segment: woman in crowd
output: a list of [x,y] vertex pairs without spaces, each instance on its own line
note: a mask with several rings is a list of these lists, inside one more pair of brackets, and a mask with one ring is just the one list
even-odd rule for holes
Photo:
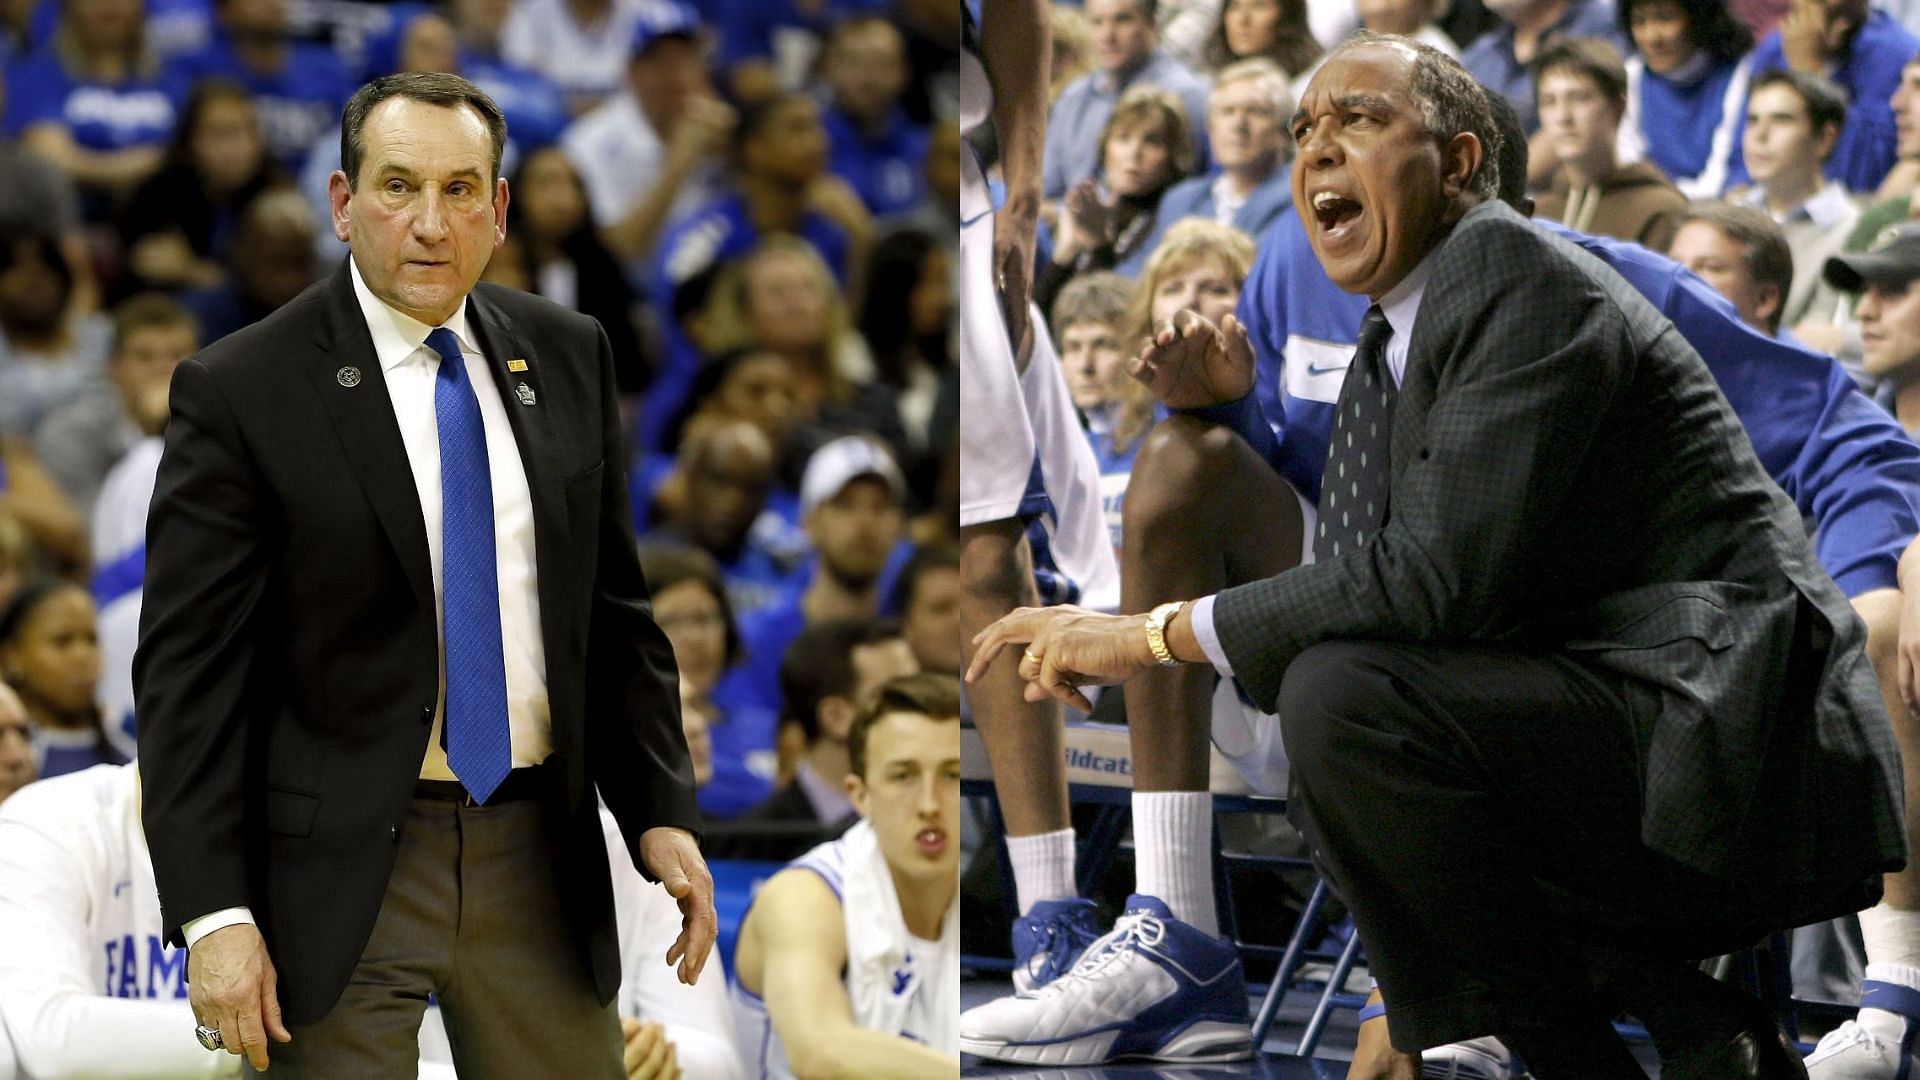
[[619,388],[624,393],[639,393],[651,375],[642,353],[632,317],[635,297],[616,258],[607,250],[593,221],[582,179],[564,153],[555,145],[523,157],[508,186],[514,195],[514,222],[519,244],[508,256],[517,256],[527,290],[595,318],[608,334]]
[[63,169],[82,191],[84,216],[93,221],[107,221],[114,202],[158,169],[176,120],[176,98],[160,77],[158,62],[145,44],[143,0],[65,0],[58,28],[46,46],[7,73],[7,134],[20,139],[24,146]]
[[1159,204],[1166,191],[1195,170],[1195,154],[1185,112],[1178,98],[1155,86],[1138,86],[1124,93],[1101,132],[1101,177],[1083,181],[1068,191],[1053,239],[1050,257],[1039,273],[1034,294],[1043,310],[1049,310],[1060,289],[1078,273],[1110,268],[1129,278],[1136,275],[1144,264],[1155,229]]
[[704,812],[719,818],[733,817],[749,809],[770,792],[775,770],[776,715],[769,711],[737,707],[729,712],[714,702],[711,693],[725,671],[741,658],[741,643],[719,567],[711,556],[690,546],[648,544],[641,549],[641,566],[652,594],[655,619],[672,643],[680,680],[682,711]]
[[1716,198],[1722,194],[1747,98],[1753,40],[1750,30],[1731,16],[1725,0],[1619,0],[1618,15],[1623,32],[1632,40],[1636,54],[1626,61],[1627,85],[1623,141],[1630,153],[1637,150],[1661,169],[1689,199]]
[[[1153,253],[1135,289],[1128,313],[1129,345],[1128,362],[1137,356],[1138,345],[1158,332],[1183,311],[1192,311],[1217,325],[1236,308],[1255,255],[1254,241],[1236,229],[1205,219],[1189,219],[1174,226]],[[1146,431],[1166,415],[1150,395],[1138,395],[1131,386],[1120,398],[1123,404],[1114,414],[1112,446],[1102,450],[1104,482],[1113,485],[1111,520],[1119,518],[1126,484]],[[1113,537],[1118,548],[1121,534],[1116,529]]]
[[1219,21],[1206,49],[1209,70],[1217,71],[1236,61],[1258,57],[1273,60],[1291,80],[1299,82],[1315,68],[1324,51],[1309,29],[1305,0],[1226,0],[1220,10]]
[[121,219],[119,230],[130,274],[115,292],[127,294],[148,289],[215,288],[226,280],[226,266],[244,209],[275,180],[275,167],[268,155],[252,99],[237,83],[210,80],[197,86],[189,98],[160,170],[137,189]]
[[129,760],[105,730],[94,696],[102,672],[93,601],[85,589],[64,579],[41,579],[23,588],[0,614],[0,678],[19,695],[29,714],[41,777],[76,771],[101,763],[119,764]]
[[52,411],[90,391],[104,377],[112,336],[112,322],[103,314],[82,312],[77,301],[76,281],[56,238],[43,233],[0,233],[0,439],[28,439]]
[[815,448],[836,435],[865,432],[880,435],[898,452],[906,443],[894,389],[873,379],[874,362],[866,343],[853,325],[847,305],[828,266],[812,246],[797,237],[776,234],[765,238],[749,256],[724,269],[716,282],[705,321],[711,353],[750,345],[785,357],[792,372],[797,434],[788,449],[802,460]]

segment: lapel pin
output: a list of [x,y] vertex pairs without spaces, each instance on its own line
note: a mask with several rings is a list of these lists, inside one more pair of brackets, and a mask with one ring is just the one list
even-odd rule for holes
[[533,406],[536,400],[535,393],[524,381],[516,386],[516,393],[522,405],[527,406]]
[[344,388],[353,388],[360,384],[363,375],[358,367],[351,366],[340,367],[336,373],[337,382]]
[[507,367],[510,372],[519,373],[527,371],[528,367],[527,361],[523,359],[511,359],[507,361]]

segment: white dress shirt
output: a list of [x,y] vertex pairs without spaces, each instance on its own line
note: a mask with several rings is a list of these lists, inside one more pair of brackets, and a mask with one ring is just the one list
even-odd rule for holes
[[[1402,385],[1409,356],[1411,335],[1432,269],[1434,251],[1430,253],[1378,302],[1392,332],[1385,345],[1384,358],[1396,387]],[[1204,654],[1222,676],[1230,678],[1235,674],[1219,639],[1212,616],[1216,594],[1201,598],[1192,605],[1190,616],[1192,626]]]
[[[444,324],[458,340],[481,413],[491,481],[504,664],[513,767],[536,766],[552,752],[551,726],[536,577],[535,538],[530,488],[504,404],[469,325],[466,302]],[[390,397],[419,499],[427,540],[439,643],[439,685],[433,722],[419,776],[423,779],[456,780],[441,743],[445,693],[444,613],[441,464],[434,388],[441,357],[424,344],[432,328],[394,309],[372,294],[353,260],[349,260],[352,283]],[[226,908],[182,925],[189,948],[205,934],[228,925],[254,921],[246,907]]]

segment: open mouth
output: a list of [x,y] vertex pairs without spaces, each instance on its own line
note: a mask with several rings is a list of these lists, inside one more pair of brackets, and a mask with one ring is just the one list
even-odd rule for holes
[[1362,207],[1355,201],[1328,191],[1322,191],[1314,196],[1312,202],[1314,212],[1324,239],[1331,241],[1343,239],[1352,232],[1362,213]]
[[938,855],[946,849],[948,842],[945,831],[931,828],[920,831],[916,836],[916,844],[925,855]]

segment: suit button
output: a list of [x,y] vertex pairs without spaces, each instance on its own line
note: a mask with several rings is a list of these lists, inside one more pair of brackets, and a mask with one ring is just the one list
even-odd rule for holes
[[431,724],[434,710],[432,705],[424,705],[420,712],[420,722],[423,724]]
[[400,837],[400,830],[398,825],[390,825],[390,836],[392,843],[398,844]]

